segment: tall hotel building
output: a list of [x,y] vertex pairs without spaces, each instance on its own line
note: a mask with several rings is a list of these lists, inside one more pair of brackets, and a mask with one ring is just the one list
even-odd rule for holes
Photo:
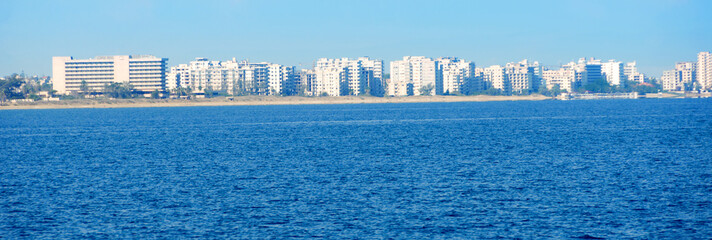
[[159,58],[149,55],[120,55],[118,56],[101,56],[91,59],[75,59],[72,57],[53,57],[53,77],[52,75],[53,88],[59,94],[65,94],[71,92],[80,92],[82,83],[85,82],[90,91],[99,92],[104,91],[104,86],[113,83],[127,83],[133,86],[134,89],[141,92],[163,91],[165,87],[166,77],[166,66],[167,58]]

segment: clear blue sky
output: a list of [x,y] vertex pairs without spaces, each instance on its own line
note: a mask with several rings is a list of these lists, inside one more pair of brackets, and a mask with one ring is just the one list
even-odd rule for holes
[[712,51],[712,1],[681,1],[677,0],[655,1],[546,1],[398,1],[378,0],[348,1],[344,0],[304,1],[235,0],[231,1],[138,1],[126,0],[56,1],[0,0],[0,75],[4,76],[16,72],[51,75],[51,56],[73,56],[77,58],[88,58],[101,55],[149,54],[169,58],[169,66],[188,62],[198,56],[223,61],[232,57],[306,67],[310,67],[315,59],[322,57],[351,57],[368,56],[383,59],[386,63],[406,55],[422,55],[431,57],[454,56],[473,61],[480,67],[527,59],[540,61],[544,66],[556,66],[581,57],[637,61],[641,72],[658,77],[664,69],[672,69],[676,61],[694,61],[698,51]]

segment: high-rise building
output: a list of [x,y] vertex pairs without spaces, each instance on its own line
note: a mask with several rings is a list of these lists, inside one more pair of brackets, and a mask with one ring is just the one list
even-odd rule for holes
[[64,94],[72,92],[84,92],[82,88],[86,87],[85,91],[96,92],[103,92],[106,85],[114,83],[124,83],[129,84],[137,91],[146,93],[156,91],[164,91],[166,83],[166,66],[167,58],[158,58],[154,56],[146,55],[121,55],[117,56],[101,56],[90,59],[75,59],[72,57],[53,57],[53,77],[52,75],[53,89],[59,94]]
[[505,77],[511,85],[511,91],[519,93],[525,93],[529,91],[536,90],[539,85],[539,78],[535,74],[535,66],[538,67],[539,65],[537,61],[532,64],[530,64],[527,59],[517,63],[512,62],[505,65]]
[[187,64],[180,64],[177,66],[170,67],[170,69],[168,72],[166,82],[166,89],[171,90],[176,89],[181,86],[188,86],[190,79],[190,69]]
[[190,88],[193,92],[216,91],[222,91],[234,95],[269,95],[292,94],[295,90],[294,77],[294,67],[264,62],[258,63],[250,63],[247,61],[238,61],[234,58],[228,61],[210,61],[205,58],[197,58],[188,64],[182,64],[170,68],[168,75],[168,85],[169,89],[174,89],[179,86],[185,88]]
[[405,56],[403,60],[393,61],[390,63],[391,71],[391,78],[388,84],[388,95],[396,96],[419,95],[434,95],[442,90],[437,88],[442,86],[442,73],[438,67],[437,61],[423,56]]
[[594,83],[600,81],[605,80],[603,76],[602,69],[601,61],[597,59],[592,58],[587,61],[581,61],[585,59],[579,59],[579,64],[584,63],[580,81],[582,85],[590,83]]
[[446,58],[440,58],[436,59],[439,70],[442,74],[442,87],[436,87],[436,89],[442,89],[442,92],[438,92],[437,94],[451,94],[460,93],[467,94],[473,91],[479,91],[481,88],[481,83],[477,82],[475,76],[475,64],[471,62],[456,58],[450,57]]
[[693,82],[696,78],[696,72],[697,64],[693,62],[680,62],[676,64],[675,70],[668,71],[664,71],[661,79],[663,87],[663,90],[672,91],[687,91],[693,89]]
[[482,80],[486,86],[486,89],[493,88],[501,90],[504,92],[511,92],[511,85],[507,76],[505,68],[499,65],[493,65],[483,69],[482,72]]
[[[331,68],[342,68],[346,75],[340,80],[347,82],[344,84],[339,84],[338,86],[344,85],[347,89],[337,90],[343,95],[362,95],[366,94],[377,95],[382,95],[383,83],[382,84],[383,64],[382,60],[371,59],[367,57],[360,57],[362,58],[353,59],[345,58],[335,59],[321,58],[316,63],[315,70],[319,70],[323,73],[332,71],[336,71]],[[321,81],[320,77],[330,76],[332,75],[317,74],[317,82]],[[327,81],[333,80],[332,78]]]
[[601,64],[601,72],[604,78],[605,78],[609,85],[614,86],[623,86],[626,78],[623,62],[618,62],[614,60],[609,60],[609,61]]
[[626,79],[632,82],[640,83],[644,83],[645,81],[645,75],[641,73],[639,73],[637,68],[637,64],[634,60],[634,62],[629,62],[624,65],[624,74],[626,77]]
[[712,90],[712,54],[709,52],[700,52],[698,55],[697,67],[696,72],[696,79],[701,88],[705,90]]
[[573,92],[573,84],[576,80],[576,73],[573,69],[569,68],[563,68],[563,67],[557,70],[544,70],[542,75],[542,79],[543,79],[546,85],[547,89],[554,89],[558,85],[560,90],[565,90],[568,92]]
[[268,64],[268,83],[270,95],[293,95],[295,90],[294,73],[294,67],[289,66],[285,66],[277,64]]
[[349,94],[349,86],[348,77],[349,75],[348,68],[342,67],[318,67],[314,69],[314,74],[316,82],[315,87],[315,91],[317,95],[340,96]]
[[318,94],[316,90],[316,79],[315,70],[311,69],[302,69],[294,76],[296,77],[295,82],[297,83],[296,90],[296,94],[299,95],[310,96],[314,96]]
[[668,71],[663,71],[663,73],[661,77],[662,86],[663,90],[670,91],[678,91],[682,88],[680,83],[678,79],[677,71],[673,70],[666,70]]

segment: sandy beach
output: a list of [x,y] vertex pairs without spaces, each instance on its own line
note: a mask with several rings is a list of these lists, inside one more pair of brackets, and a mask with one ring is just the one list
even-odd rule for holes
[[364,97],[354,96],[332,97],[299,97],[293,96],[287,97],[265,96],[219,97],[204,99],[187,100],[177,99],[88,99],[66,100],[51,102],[40,101],[36,102],[14,103],[5,103],[0,106],[0,110],[19,109],[54,109],[77,108],[127,108],[150,107],[174,107],[197,106],[227,106],[250,105],[293,105],[316,104],[360,104],[383,103],[407,103],[430,102],[474,102],[497,101],[540,100],[549,100],[553,98],[540,95],[518,96],[498,96],[479,95],[475,96],[421,96],[399,97]]

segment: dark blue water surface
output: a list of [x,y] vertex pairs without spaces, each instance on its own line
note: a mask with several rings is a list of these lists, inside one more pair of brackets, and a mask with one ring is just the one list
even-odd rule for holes
[[515,102],[257,106],[39,110],[0,110],[0,238],[168,238],[467,238],[671,238],[709,238],[712,234],[712,99],[555,101]]

